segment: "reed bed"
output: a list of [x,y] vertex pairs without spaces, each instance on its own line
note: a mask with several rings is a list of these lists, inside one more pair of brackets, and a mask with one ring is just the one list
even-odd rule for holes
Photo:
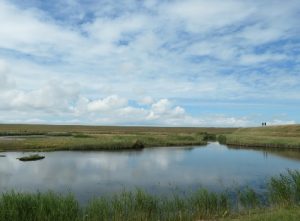
[[[0,151],[7,151],[18,150],[23,151],[45,151],[68,150],[111,150],[134,149],[141,149],[141,147],[173,146],[194,145],[204,145],[208,142],[203,139],[204,135],[200,133],[194,133],[190,134],[184,133],[152,133],[125,134],[83,134],[81,133],[65,134],[52,133],[44,136],[38,137],[24,136],[20,138],[11,138],[7,140],[4,139],[0,140]],[[138,143],[141,145],[136,145]]]
[[[176,146],[195,145],[205,145],[208,141],[216,138],[216,134],[227,134],[236,130],[236,128],[208,128],[186,127],[151,127],[107,126],[91,126],[69,125],[44,125],[0,124],[0,151],[45,151],[68,150],[112,150],[135,149],[139,147]],[[134,145],[138,142],[143,145]]]
[[[3,193],[0,199],[0,220],[21,221],[91,221],[120,221],[126,220],[137,221],[145,220],[149,221],[154,220],[179,221],[202,220],[288,220],[284,218],[278,219],[289,210],[294,211],[299,210],[300,200],[300,172],[288,170],[287,172],[279,175],[270,179],[265,193],[262,195],[249,188],[241,190],[234,194],[229,191],[222,193],[216,193],[201,189],[187,196],[180,196],[175,194],[170,197],[157,196],[149,194],[142,190],[138,189],[132,192],[126,192],[110,197],[101,197],[93,199],[85,206],[80,206],[78,202],[73,195],[61,195],[50,192],[46,193],[21,193],[11,192]],[[300,218],[300,212],[293,214],[293,219]],[[259,217],[264,217],[264,219],[259,219]],[[273,217],[272,219],[268,219],[268,217]]]

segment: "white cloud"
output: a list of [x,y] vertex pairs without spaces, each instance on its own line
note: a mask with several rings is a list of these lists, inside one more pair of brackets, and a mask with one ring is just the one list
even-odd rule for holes
[[293,120],[288,120],[276,119],[271,120],[273,121],[267,122],[267,125],[286,125],[295,124],[297,123]]
[[171,109],[171,102],[167,99],[162,99],[152,105],[152,109],[155,113],[159,114],[163,114],[167,112]]
[[162,99],[157,102],[153,104],[152,104],[150,112],[148,116],[147,115],[147,119],[152,120],[158,120],[163,121],[183,118],[185,115],[185,110],[181,107],[179,106],[173,107],[172,103],[167,99]]
[[70,105],[73,101],[77,99],[78,93],[75,85],[64,84],[60,84],[56,81],[50,81],[43,85],[38,89],[29,91],[21,90],[13,88],[9,88],[0,94],[0,108],[5,109],[22,110],[32,111],[30,110],[47,111],[54,112],[69,111]]
[[150,105],[154,103],[154,99],[150,96],[146,96],[141,98],[138,100],[138,102],[139,104],[144,105]]
[[124,106],[127,104],[127,100],[123,98],[121,98],[116,95],[111,95],[113,96],[105,97],[107,98],[92,101],[87,104],[87,110],[92,112],[99,111],[99,112],[104,111],[110,111],[116,108],[119,108]]
[[43,109],[44,108],[48,110],[60,110],[58,109],[68,110],[70,103],[76,99],[78,95],[78,92],[75,85],[61,85],[56,81],[51,81],[44,85],[39,89],[27,92],[17,92],[12,100],[12,106],[18,108],[26,107],[27,106],[31,108]]
[[126,117],[126,120],[130,119],[134,120],[135,119],[143,120],[148,112],[149,111],[143,108],[137,108],[129,106],[126,107],[122,108],[118,110],[117,114],[120,116]]
[[248,42],[254,45],[258,45],[270,42],[278,39],[282,37],[285,33],[284,31],[277,28],[271,27],[265,27],[261,24],[257,24],[255,25],[246,27],[242,32],[238,34],[239,36],[240,37],[244,39]]
[[183,20],[181,21],[185,24],[188,31],[197,32],[201,32],[219,28],[241,21],[249,16],[253,11],[253,7],[246,2],[242,3],[239,1],[220,1],[216,0],[208,1],[200,0],[202,1],[191,0],[186,1],[178,1],[174,4],[169,5],[166,10],[167,14],[173,18],[178,18]]
[[102,18],[96,19],[93,23],[89,24],[87,24],[84,28],[84,30],[88,32],[92,38],[94,38],[98,40],[102,43],[113,43],[119,40],[123,33],[124,34],[134,34],[141,30],[145,27],[145,17],[136,15],[135,16],[131,16],[121,17],[114,19],[108,19]]
[[240,60],[243,65],[248,65],[260,63],[265,62],[276,62],[281,61],[287,59],[287,56],[286,56],[282,54],[246,54],[241,56]]
[[48,21],[46,17],[39,11],[33,10],[22,10],[12,5],[5,1],[1,1],[0,4],[0,47],[6,49],[18,51],[24,53],[47,57],[52,56],[54,52],[66,54],[69,50],[80,44],[80,37],[69,28],[61,27]]

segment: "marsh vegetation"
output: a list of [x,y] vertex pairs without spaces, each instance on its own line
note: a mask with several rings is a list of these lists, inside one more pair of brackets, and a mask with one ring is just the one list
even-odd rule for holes
[[217,140],[221,143],[235,146],[256,147],[281,148],[300,148],[300,125],[276,126],[245,128],[219,128],[165,127],[121,127],[87,126],[74,126],[26,125],[1,125],[0,127],[0,150],[5,151],[15,150],[30,151],[44,151],[67,150],[110,150],[137,149],[135,144],[137,141],[144,147],[171,146],[200,145],[204,145],[209,141]]
[[[61,195],[50,192],[46,193],[34,193],[36,194],[9,192],[1,195],[0,199],[0,220],[20,221],[35,220],[60,220],[64,221],[95,220],[168,220],[172,221],[181,220],[223,220],[240,219],[257,220],[265,216],[267,220],[280,219],[281,215],[287,211],[297,211],[291,216],[287,216],[281,220],[292,220],[285,218],[292,217],[300,219],[299,207],[300,199],[300,172],[290,170],[285,173],[270,179],[267,187],[267,191],[263,193],[257,193],[253,190],[249,188],[236,191],[227,191],[220,193],[211,192],[205,189],[201,189],[187,196],[180,196],[175,194],[170,197],[161,197],[152,195],[142,190],[138,189],[132,192],[125,191],[120,194],[109,197],[101,197],[92,199],[87,205],[81,206],[72,195]],[[274,208],[276,211],[268,215]]]
[[[172,175],[168,166],[175,166],[176,174],[176,181],[181,174],[181,180],[188,175],[188,171],[180,171],[179,168],[185,168],[188,161],[198,168],[198,173],[202,173],[198,164],[201,160],[207,166],[211,166],[206,160],[212,154],[217,157],[211,159],[216,165],[224,159],[224,155],[219,155],[218,148],[224,153],[223,147],[218,147],[210,153],[206,149],[202,149],[201,155],[197,155],[198,151],[192,151],[195,146],[205,145],[209,142],[217,140],[224,144],[233,145],[235,149],[251,147],[259,148],[296,149],[300,147],[300,125],[256,128],[166,128],[144,127],[100,127],[78,126],[16,125],[0,125],[0,150],[4,152],[17,151],[92,150],[109,150],[108,157],[113,152],[118,154],[116,161],[101,157],[95,152],[90,152],[92,159],[87,162],[82,162],[85,173],[88,165],[92,165],[93,169],[102,170],[103,174],[111,174],[110,169],[118,170],[125,174],[122,168],[132,164],[137,170],[131,170],[133,177],[123,177],[125,181],[139,179],[139,174],[146,177],[151,174],[145,167],[151,165],[152,172],[162,181],[166,174],[154,172],[165,170]],[[240,220],[299,220],[300,214],[300,173],[296,170],[288,170],[286,173],[270,178],[263,190],[245,186],[238,188],[227,188],[222,191],[215,191],[202,187],[187,194],[175,191],[170,195],[154,194],[142,188],[135,191],[128,190],[107,196],[101,195],[82,204],[75,194],[63,195],[53,192],[28,193],[24,192],[4,192],[0,198],[0,220],[117,220]],[[163,159],[158,160],[156,153],[152,157],[154,162],[141,159],[142,164],[137,164],[136,156],[142,156],[143,147],[191,146],[184,153],[190,153],[189,160],[185,161],[178,152],[173,156],[170,151],[166,153],[175,159],[181,159],[184,164],[178,161],[171,165],[169,160]],[[257,156],[253,151],[243,155],[229,149],[233,155],[226,160],[230,162],[240,156],[244,161],[250,157],[252,162]],[[266,151],[266,157],[270,154],[286,158],[299,160],[298,155],[293,152]],[[33,154],[19,159],[22,160],[41,160],[44,156]],[[5,158],[1,160],[6,173],[11,153],[7,153]],[[27,164],[30,171],[35,164],[47,162],[47,167],[51,166],[51,157],[45,161]],[[112,150],[134,150],[130,154],[126,152],[123,157],[119,157],[119,153]],[[299,168],[298,163],[287,161],[287,168]],[[118,180],[104,180],[107,185],[124,181]],[[106,165],[108,161],[113,162],[121,162],[120,166]],[[73,160],[69,159],[68,163],[75,169]],[[59,168],[63,164],[56,164],[55,171]],[[135,161],[124,162],[132,157]],[[219,169],[224,170],[225,166],[219,165]],[[24,169],[19,172],[27,175]],[[44,167],[45,177],[49,181]],[[69,170],[64,166],[64,173]],[[72,175],[73,183],[76,176]],[[111,168],[106,172],[105,167]],[[148,178],[153,181],[154,176]],[[165,155],[158,153],[160,157]],[[194,177],[198,177],[193,171]],[[63,152],[58,153],[63,156]],[[154,169],[159,166],[159,170]],[[96,178],[95,182],[100,182]]]
[[252,128],[241,128],[234,131],[233,133],[219,136],[219,142],[230,145],[250,147],[259,147],[274,148],[278,148],[295,149],[300,148],[300,125],[288,125],[286,126],[272,126]]
[[135,149],[140,149],[146,147],[169,146],[201,145],[205,145],[207,141],[216,136],[216,134],[222,133],[226,134],[236,130],[233,128],[171,128],[149,127],[122,127],[78,126],[60,126],[38,125],[0,125],[0,150],[5,151],[17,150],[28,151],[44,151],[67,150],[112,150]]

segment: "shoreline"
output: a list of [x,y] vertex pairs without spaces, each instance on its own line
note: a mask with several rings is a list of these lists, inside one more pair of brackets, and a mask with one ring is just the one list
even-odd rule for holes
[[[289,150],[300,151],[300,146],[294,146],[294,147],[278,145],[266,144],[249,144],[231,143],[225,143],[227,144],[222,144],[228,146],[229,148],[231,147],[237,149],[244,149],[249,148],[253,149],[266,150]],[[238,148],[239,147],[241,148]]]

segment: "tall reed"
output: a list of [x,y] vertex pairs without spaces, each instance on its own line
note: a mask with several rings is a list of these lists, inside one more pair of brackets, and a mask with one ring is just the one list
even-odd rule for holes
[[269,198],[271,204],[273,204],[281,206],[288,206],[293,204],[300,203],[300,172],[295,170],[289,170],[284,174],[280,174],[279,176],[271,178],[268,186]]
[[0,203],[0,220],[7,221],[38,221],[42,220],[46,221],[50,221],[54,220],[59,221],[73,221],[77,219],[80,215],[80,209],[78,203],[72,195],[63,196],[49,192],[47,193],[38,193],[34,194],[10,192],[11,193],[5,193],[1,196]]
[[[300,172],[289,170],[286,172],[270,179],[267,187],[267,191],[262,195],[257,194],[254,190],[247,188],[242,189],[233,195],[228,192],[220,193],[211,192],[202,188],[195,192],[184,196],[176,194],[167,197],[152,195],[140,189],[132,192],[125,192],[109,197],[101,197],[93,199],[84,207],[80,206],[76,199],[71,195],[61,195],[50,192],[44,193],[34,193],[36,194],[10,192],[2,194],[0,198],[0,221],[96,221],[121,221],[125,220],[136,221],[147,220],[145,221],[160,220],[173,221],[214,220],[229,216],[234,213],[244,213],[245,211],[251,213],[257,209],[264,210],[272,208],[300,205]],[[238,202],[238,208],[234,202]]]

